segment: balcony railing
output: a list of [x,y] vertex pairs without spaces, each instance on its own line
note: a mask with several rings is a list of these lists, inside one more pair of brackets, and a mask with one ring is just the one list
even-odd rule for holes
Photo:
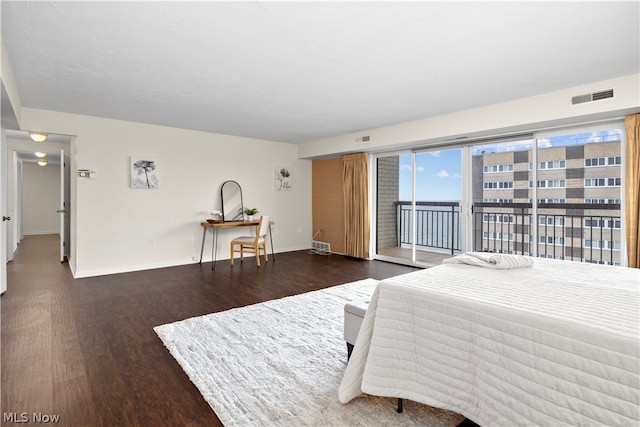
[[[563,204],[541,203],[537,205],[537,219],[533,222],[531,203],[473,203],[473,250],[530,255],[534,253],[542,257],[616,265],[620,264],[621,231],[620,204]],[[416,248],[454,254],[461,251],[460,207],[458,202],[416,202]],[[411,213],[411,202],[395,201],[398,246],[407,246],[412,244]]]
[[[416,247],[424,249],[429,249],[449,252],[453,255],[456,251],[460,251],[461,244],[460,233],[460,214],[458,202],[416,202],[416,224],[417,228],[416,241]],[[405,201],[395,201],[399,246],[411,244],[412,240],[411,217],[412,203]]]

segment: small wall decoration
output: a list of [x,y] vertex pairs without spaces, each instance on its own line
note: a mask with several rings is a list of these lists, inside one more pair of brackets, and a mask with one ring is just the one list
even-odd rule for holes
[[158,167],[157,162],[155,159],[147,157],[135,157],[131,156],[131,167],[130,171],[131,175],[130,188],[135,189],[157,189],[159,184]]
[[276,166],[275,171],[275,187],[276,191],[289,191],[292,189],[291,180],[291,168],[284,166]]

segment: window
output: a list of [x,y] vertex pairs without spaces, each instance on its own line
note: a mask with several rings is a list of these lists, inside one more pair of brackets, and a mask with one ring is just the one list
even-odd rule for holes
[[620,263],[603,260],[589,259],[585,259],[584,262],[589,263],[595,264],[606,265],[620,266]]
[[487,165],[483,167],[483,172],[486,173],[509,172],[512,172],[514,169],[514,165],[512,164],[503,164],[499,165]]
[[557,237],[540,235],[538,239],[538,242],[542,244],[564,246],[564,238],[562,237]]
[[503,198],[505,199],[497,198],[487,198],[483,199],[484,204],[485,203],[513,203],[513,199],[509,198]]
[[620,250],[620,241],[600,240],[594,240],[584,239],[584,247],[587,248],[599,249],[614,250]]
[[613,122],[523,134],[466,144],[448,150],[415,148],[412,152],[376,154],[376,257],[401,258],[416,264],[432,263],[433,253],[423,257],[425,251],[447,256],[469,250],[498,252],[558,258],[581,262],[588,260],[616,265],[625,264],[624,241],[624,213],[621,209],[625,131],[621,120]]
[[598,199],[588,198],[584,200],[585,205],[586,204],[619,204],[621,203],[620,199]]
[[545,204],[562,204],[566,203],[566,199],[562,198],[549,198],[545,199],[538,199],[538,203]]
[[484,189],[513,189],[513,181],[504,181],[500,182],[484,182],[483,185]]
[[490,214],[487,214],[483,215],[483,221],[487,223],[499,223],[510,224],[514,222],[514,216],[512,215]]
[[586,158],[585,160],[585,167],[609,166],[621,165],[621,156],[614,156],[610,157]]
[[[564,160],[556,160],[552,161],[548,161],[538,162],[538,168],[539,170],[550,169],[564,169],[566,166],[566,161]],[[532,163],[529,163],[529,170],[532,170]]]
[[[565,188],[566,186],[566,181],[563,179],[557,179],[555,180],[538,180],[538,188]],[[529,188],[533,187],[532,186],[532,182],[530,180],[529,184]]]
[[513,241],[513,234],[511,233],[488,232],[483,232],[483,238],[489,240]]
[[621,229],[621,219],[614,219],[592,218],[584,218],[584,228],[591,228],[614,229]]
[[565,217],[563,216],[550,216],[540,215],[538,221],[539,225],[556,226],[564,226],[565,224]]
[[584,180],[585,187],[619,187],[621,184],[621,177],[610,177],[608,178],[588,178]]

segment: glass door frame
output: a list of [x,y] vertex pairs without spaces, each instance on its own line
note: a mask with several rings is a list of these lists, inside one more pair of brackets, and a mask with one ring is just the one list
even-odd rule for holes
[[[371,252],[374,259],[421,267],[431,267],[435,265],[417,261],[417,203],[416,199],[417,183],[416,175],[417,167],[416,158],[418,154],[433,151],[461,149],[461,170],[464,171],[467,166],[471,164],[470,152],[471,148],[465,145],[455,144],[455,145],[424,147],[394,151],[375,153],[371,154],[370,161],[374,166],[371,173],[371,211],[373,215],[371,234]],[[411,155],[411,229],[410,233],[411,239],[411,258],[398,258],[378,253],[378,213],[377,209],[378,201],[378,159],[388,157],[398,156]],[[470,234],[467,230],[472,226],[471,215],[471,179],[463,172],[461,186],[461,198],[459,207],[460,225],[459,231],[461,240],[461,252],[467,251],[471,247]]]
[[[624,171],[626,166],[626,135],[624,131],[624,121],[620,119],[612,119],[598,122],[547,129],[508,135],[468,139],[464,143],[456,142],[416,147],[386,152],[372,153],[370,159],[375,166],[371,170],[371,209],[372,215],[371,228],[371,248],[372,258],[425,268],[425,265],[416,261],[416,153],[434,150],[462,149],[462,181],[460,211],[461,225],[460,229],[461,237],[461,252],[473,251],[473,215],[472,208],[473,204],[472,189],[473,176],[472,171],[472,151],[474,146],[496,144],[510,140],[516,140],[527,136],[531,138],[532,150],[531,161],[533,165],[537,165],[537,160],[540,140],[554,136],[566,135],[576,133],[595,132],[613,128],[622,130],[621,137],[621,170]],[[377,200],[378,196],[378,158],[398,156],[412,154],[412,186],[411,190],[412,222],[411,227],[412,245],[411,260],[398,258],[378,254],[377,240],[378,226]],[[620,209],[621,215],[621,235],[626,236],[626,222],[624,218],[626,201],[625,192],[625,175],[622,171],[621,176]],[[621,265],[626,265],[626,239],[622,238],[621,243]],[[532,217],[537,225],[537,202],[532,204]],[[532,200],[537,201],[537,185],[533,185],[531,196]],[[531,178],[533,182],[537,182],[537,167],[533,167]],[[533,242],[537,242],[537,227],[532,227]],[[533,244],[532,256],[538,256],[537,245]]]
[[[621,159],[620,170],[621,185],[620,186],[620,237],[620,266],[627,266],[628,262],[627,253],[627,239],[623,237],[626,236],[626,184],[625,180],[626,176],[626,155],[627,135],[625,129],[625,125],[624,118],[616,118],[596,122],[536,131],[534,137],[536,150],[534,156],[535,161],[534,165],[537,165],[537,154],[539,141],[553,137],[591,132],[596,133],[605,130],[617,129],[620,130],[620,155]],[[533,176],[534,182],[537,182],[537,167],[533,167]],[[534,185],[534,200],[537,200],[537,185]],[[537,216],[537,203],[534,203],[533,214]],[[534,256],[539,256],[537,245],[535,245]],[[537,239],[537,229],[534,238]]]

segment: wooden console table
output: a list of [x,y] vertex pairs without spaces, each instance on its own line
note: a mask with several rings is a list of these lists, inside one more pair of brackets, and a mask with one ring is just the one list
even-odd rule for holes
[[[203,232],[199,265],[202,263],[203,253],[205,242],[207,229],[212,229],[213,233],[212,250],[212,270],[214,270],[216,261],[217,253],[218,229],[223,228],[239,227],[258,226],[260,221],[229,221],[225,222],[221,221],[212,222],[204,221],[200,223],[203,228]],[[276,223],[270,220],[268,228],[273,260],[275,263],[275,257],[274,253],[271,229],[271,225]]]

